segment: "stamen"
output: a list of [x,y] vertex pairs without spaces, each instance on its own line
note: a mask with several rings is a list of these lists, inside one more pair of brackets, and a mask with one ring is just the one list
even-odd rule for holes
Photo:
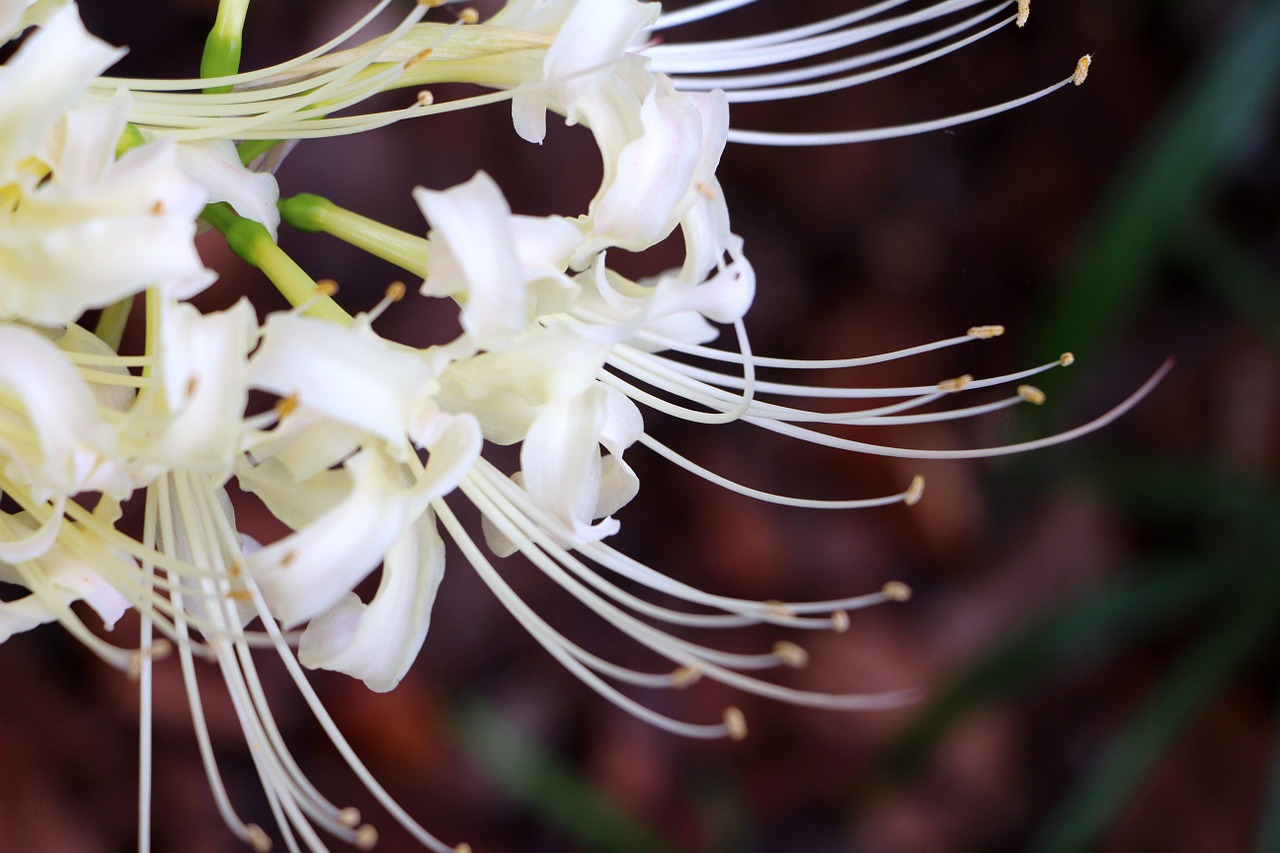
[[777,641],[773,647],[773,653],[785,666],[795,669],[805,668],[809,661],[809,653],[797,644],[786,641]]
[[356,807],[345,807],[340,810],[336,817],[342,823],[353,828],[358,827],[361,823],[361,813]]
[[357,828],[353,842],[354,846],[361,850],[367,851],[372,849],[377,845],[378,839],[378,832],[371,824],[364,824]]
[[1018,395],[1024,400],[1035,405],[1040,405],[1044,404],[1046,397],[1045,393],[1040,389],[1034,386],[1024,384],[1018,386],[1016,390]]
[[886,583],[882,589],[882,593],[887,600],[897,602],[906,602],[912,597],[912,589],[905,583],[898,581],[891,581]]
[[1020,28],[1024,27],[1029,20],[1031,0],[1018,0],[1017,9],[1016,25]]
[[972,327],[968,330],[967,334],[971,337],[979,339],[989,339],[1005,334],[1005,327],[1002,325],[985,325]]
[[329,278],[317,280],[315,290],[318,295],[332,298],[339,290],[339,286],[336,280]]
[[850,626],[850,619],[847,613],[843,611],[837,611],[831,615],[830,619],[832,631],[839,634],[847,632]]
[[915,475],[902,502],[907,506],[914,506],[921,500],[925,486],[925,478],[921,475]]
[[699,682],[702,678],[702,673],[696,669],[690,666],[683,666],[675,670],[671,675],[671,685],[674,689],[681,690],[685,689]]
[[957,392],[963,389],[973,382],[974,377],[970,374],[965,374],[953,379],[944,380],[936,384],[939,391],[950,393]]
[[1071,79],[1075,86],[1080,86],[1086,81],[1091,63],[1092,59],[1092,55],[1085,55],[1079,59]]
[[471,25],[479,22],[479,12],[473,8],[469,7],[462,10],[458,13],[458,19],[464,24]]
[[1069,352],[1062,354],[1059,359],[1060,365],[1065,367],[1074,364],[1075,358],[1073,354]]
[[738,707],[728,707],[724,713],[724,722],[729,738],[740,743],[747,737],[748,731],[745,717]]

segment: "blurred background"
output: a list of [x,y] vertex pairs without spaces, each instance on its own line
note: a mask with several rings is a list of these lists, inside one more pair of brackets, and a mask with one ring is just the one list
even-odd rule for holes
[[[781,638],[805,644],[813,662],[786,682],[840,693],[922,687],[921,704],[889,713],[840,714],[780,705],[710,685],[644,698],[674,717],[715,721],[728,703],[743,708],[751,733],[743,744],[687,742],[639,723],[581,686],[518,627],[454,553],[424,650],[408,680],[386,696],[328,672],[314,679],[329,708],[384,785],[431,831],[483,853],[518,851],[778,853],[1280,852],[1280,765],[1275,737],[1280,596],[1280,150],[1277,146],[1280,1],[1037,2],[1027,29],[1006,31],[935,65],[830,98],[733,111],[735,126],[777,130],[849,129],[930,119],[1017,97],[1066,76],[1081,53],[1095,54],[1089,83],[1003,116],[925,136],[849,147],[802,149],[729,148],[719,174],[760,283],[749,326],[756,353],[817,358],[880,352],[959,334],[973,324],[1006,324],[1005,337],[819,381],[845,385],[925,384],[964,373],[993,376],[1075,352],[1077,365],[1046,377],[1049,404],[971,421],[874,433],[882,443],[944,449],[1002,444],[1065,430],[1107,411],[1172,356],[1177,368],[1137,409],[1103,431],[1065,446],[993,461],[915,464],[804,447],[744,428],[683,428],[651,416],[646,425],[660,439],[713,470],[762,489],[827,498],[891,493],[922,472],[929,486],[919,506],[830,513],[778,509],[722,492],[637,448],[627,454],[643,484],[613,545],[677,578],[725,595],[797,600],[850,596],[902,579],[916,590],[912,602],[855,613],[848,633],[795,636],[771,629],[727,638],[735,648],[762,649]],[[0,645],[0,850],[106,853],[135,849],[136,705],[135,687],[52,627]],[[483,167],[498,179],[517,213],[581,212],[600,178],[586,131],[555,127],[541,148],[518,141],[501,106],[297,148],[278,174],[285,195],[307,190],[418,233],[425,229],[409,189],[453,186]],[[239,849],[216,817],[196,751],[175,660],[157,671],[155,850],[200,853]],[[132,49],[119,73],[191,76],[216,5],[212,0],[82,0],[89,30]],[[356,0],[253,0],[244,67],[282,60],[329,37],[366,8]],[[416,849],[350,776],[283,680],[271,706],[310,776],[336,803],[358,805],[383,834],[380,851]],[[525,564],[506,559],[499,569],[540,613],[586,646],[642,667],[652,662]],[[370,308],[397,273],[321,236],[285,234],[284,243],[314,276],[338,279],[348,309]],[[204,697],[227,784],[243,818],[271,823],[232,711],[210,672]],[[839,13],[854,2],[771,0],[688,32],[700,36],[761,32]],[[410,298],[381,320],[384,334],[423,343],[449,334],[449,320]],[[224,277],[199,303],[217,309],[260,282],[207,234],[201,249]],[[661,269],[662,255],[635,260],[636,272]]]

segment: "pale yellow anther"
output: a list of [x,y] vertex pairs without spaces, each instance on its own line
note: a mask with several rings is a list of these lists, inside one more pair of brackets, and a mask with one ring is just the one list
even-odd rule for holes
[[792,608],[784,602],[776,600],[770,600],[761,603],[764,605],[764,612],[772,616],[787,619],[793,619],[795,614]]
[[973,376],[969,374],[965,374],[956,378],[942,381],[937,384],[938,390],[945,392],[956,392],[962,390],[970,384],[973,380]]
[[708,182],[698,182],[695,186],[695,188],[700,195],[709,200],[714,200],[716,197],[716,193],[713,187]]
[[165,638],[155,641],[145,649],[138,649],[131,654],[127,670],[128,679],[135,681],[141,677],[142,665],[145,660],[158,661],[168,657],[173,651],[173,644]]
[[1017,7],[1016,25],[1020,28],[1025,26],[1028,21],[1030,13],[1030,6],[1031,0],[1018,0]]
[[[229,568],[229,575],[233,578],[239,578],[244,574],[245,566],[243,559],[239,557],[234,559]],[[359,822],[358,811],[357,817],[355,822],[349,825],[354,825]]]
[[472,25],[478,23],[479,19],[479,13],[473,8],[468,7],[462,10],[458,14],[459,20],[464,24]]
[[909,600],[912,595],[912,589],[905,583],[898,581],[891,581],[884,584],[882,588],[882,593],[887,600],[897,602],[904,602]]
[[848,615],[845,611],[837,611],[830,616],[832,630],[836,633],[844,633],[848,631],[850,626],[850,619]]
[[286,568],[293,564],[298,558],[299,554],[297,550],[290,550],[283,555],[280,560],[280,564],[281,568]]
[[1045,393],[1040,389],[1032,385],[1024,384],[1018,386],[1016,390],[1018,395],[1025,401],[1037,405],[1042,405],[1046,399]]
[[347,807],[340,810],[337,815],[337,820],[345,825],[353,828],[359,826],[361,822],[361,813],[356,807]]
[[403,299],[406,294],[407,290],[405,283],[398,280],[392,282],[387,288],[385,292],[385,297],[393,302],[397,302]]
[[249,824],[245,826],[246,840],[256,853],[269,853],[273,846],[270,838],[266,832],[259,826],[255,824]]
[[166,209],[163,200],[155,200],[150,207],[151,214],[158,216],[163,214]]
[[371,850],[377,845],[378,839],[378,831],[371,825],[365,824],[360,826],[356,829],[353,844],[357,849],[366,851]]
[[241,588],[229,590],[226,597],[234,601],[248,602],[252,601],[252,595],[247,589]]
[[806,666],[809,661],[808,652],[797,644],[786,641],[779,641],[774,644],[772,651],[774,656],[785,666],[795,669],[800,669]]
[[745,739],[748,733],[745,717],[739,708],[733,707],[728,707],[724,713],[724,723],[729,737],[733,740],[739,742]]
[[1074,354],[1067,352],[1061,355],[1059,359],[1060,365],[1064,367],[1072,365],[1075,360]]
[[454,849],[454,853],[473,853],[471,845],[467,843],[463,842],[458,844]]
[[184,388],[185,396],[189,398],[194,396],[199,386],[198,376],[190,376],[187,381]]
[[434,102],[434,94],[429,90],[420,90],[416,96],[416,103],[420,106],[431,106]]
[[915,475],[905,494],[903,501],[906,506],[914,506],[921,500],[925,486],[925,478],[921,475]]
[[700,671],[690,666],[682,666],[674,671],[670,677],[672,687],[676,689],[684,689],[689,687],[701,680],[702,674]]
[[330,297],[334,296],[339,291],[339,285],[334,279],[321,279],[316,282],[316,292],[320,295]]
[[296,392],[280,399],[275,405],[275,412],[278,420],[282,420],[297,410],[300,404],[300,398]]
[[967,331],[968,336],[980,339],[990,339],[1004,334],[1006,328],[1002,325],[986,325],[972,327]]
[[449,0],[417,0],[418,5],[428,8],[437,8],[446,4]]
[[1092,55],[1084,55],[1078,61],[1076,67],[1071,79],[1075,86],[1080,86],[1086,81],[1091,63],[1092,59]]
[[408,70],[413,68],[430,57],[434,50],[432,47],[427,47],[412,56],[403,63],[404,70]]

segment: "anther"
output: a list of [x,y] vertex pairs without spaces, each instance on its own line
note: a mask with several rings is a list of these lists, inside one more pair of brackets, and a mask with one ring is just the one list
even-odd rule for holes
[[472,853],[472,847],[467,843],[464,842],[457,845],[454,849],[454,853]]
[[1018,386],[1016,390],[1017,394],[1025,401],[1037,405],[1042,405],[1046,399],[1045,393],[1040,389],[1031,385],[1024,384]]
[[921,475],[915,475],[904,496],[903,503],[907,506],[913,506],[917,504],[922,497],[925,485],[925,478]]
[[464,24],[468,24],[469,25],[478,23],[479,19],[479,13],[473,8],[468,7],[462,10],[458,13],[458,19]]
[[1031,0],[1018,0],[1017,7],[1016,26],[1020,28],[1025,26],[1028,21],[1030,13],[1030,6]]
[[897,602],[904,602],[909,600],[912,595],[912,589],[905,583],[898,581],[891,581],[884,584],[882,588],[882,593],[887,600]]
[[832,632],[839,633],[843,633],[847,632],[850,626],[850,620],[848,614],[844,611],[836,611],[830,617]]
[[403,69],[408,70],[413,68],[430,57],[434,50],[432,47],[428,47],[416,53],[403,63]]
[[385,289],[385,297],[393,302],[397,302],[403,299],[406,294],[406,286],[404,282],[398,280],[393,282]]
[[286,568],[293,564],[297,559],[299,555],[297,550],[290,550],[283,555],[280,560],[280,564],[281,568]]
[[336,816],[339,822],[347,826],[354,828],[360,825],[361,821],[361,813],[356,807],[345,807],[339,811]]
[[278,419],[282,420],[297,410],[300,404],[299,396],[296,392],[285,397],[280,398],[275,405],[275,411]]
[[982,339],[988,339],[999,336],[1004,334],[1006,328],[1002,325],[985,325],[971,327],[966,333],[971,337]]
[[316,293],[322,296],[332,297],[339,291],[339,285],[334,279],[322,279],[316,282]]
[[356,828],[353,844],[357,849],[366,851],[371,850],[377,845],[378,839],[378,834],[376,829],[370,824],[365,824]]
[[973,381],[973,376],[969,374],[965,374],[956,378],[942,381],[937,384],[938,390],[945,392],[956,392],[962,390]]
[[1067,352],[1061,355],[1059,359],[1060,365],[1064,367],[1072,365],[1075,360],[1074,354]]
[[1075,86],[1080,86],[1086,81],[1091,63],[1092,55],[1084,55],[1078,61],[1076,67],[1071,79]]
[[150,212],[154,215],[158,216],[163,214],[166,209],[163,200],[155,200],[150,207]]
[[739,708],[731,706],[724,711],[724,722],[729,738],[737,742],[744,740],[746,738],[748,731],[745,717]]
[[776,600],[769,600],[762,603],[764,607],[764,612],[772,616],[785,619],[792,619],[795,615],[794,610],[784,602]]
[[185,387],[185,395],[189,398],[194,396],[199,384],[198,377],[192,376],[188,378]]
[[434,96],[430,90],[420,90],[416,96],[416,102],[418,105],[423,107],[430,106],[434,103]]
[[706,182],[698,182],[695,186],[695,188],[700,195],[709,200],[713,200],[717,197],[714,188]]
[[689,687],[701,680],[702,676],[701,672],[693,667],[685,665],[672,672],[670,677],[672,687],[676,689],[684,689]]
[[418,5],[428,8],[438,8],[448,2],[448,0],[417,0]]
[[245,826],[245,832],[246,840],[256,853],[268,853],[272,848],[272,841],[265,831],[259,826],[255,824],[249,824]]
[[772,651],[774,656],[784,665],[793,669],[802,669],[809,663],[809,656],[806,650],[794,643],[786,641],[779,641],[774,644]]
[[227,592],[227,597],[235,601],[241,601],[245,602],[252,601],[252,595],[247,589],[241,588],[231,590]]

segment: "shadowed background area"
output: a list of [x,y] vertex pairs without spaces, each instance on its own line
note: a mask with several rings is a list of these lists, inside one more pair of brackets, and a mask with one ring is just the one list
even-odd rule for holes
[[[1096,55],[1090,81],[1008,115],[926,136],[850,147],[800,149],[729,148],[718,174],[760,284],[748,325],[757,354],[819,358],[887,351],[1002,322],[1004,338],[815,381],[846,385],[926,384],[965,373],[993,376],[1075,352],[1077,365],[1046,377],[1047,406],[969,421],[857,434],[890,445],[942,448],[998,445],[1071,428],[1114,406],[1172,355],[1178,367],[1138,409],[1102,432],[1065,446],[997,461],[920,463],[808,448],[744,427],[684,427],[650,414],[645,425],[661,440],[724,476],[775,492],[832,498],[893,493],[921,472],[929,485],[919,506],[832,513],[779,509],[722,492],[638,448],[627,453],[643,484],[613,545],[677,578],[721,594],[791,600],[848,597],[900,579],[916,590],[912,602],[855,613],[847,634],[741,633],[724,640],[736,650],[763,650],[780,638],[804,644],[812,664],[784,682],[843,693],[923,687],[922,704],[890,713],[842,714],[779,705],[708,684],[643,698],[670,715],[704,721],[741,706],[751,730],[743,744],[686,742],[632,719],[579,684],[525,634],[454,551],[421,659],[397,691],[380,696],[339,675],[315,674],[328,707],[380,780],[431,831],[479,851],[706,851],[716,853],[1280,852],[1280,773],[1275,742],[1280,476],[1280,158],[1276,143],[1280,2],[1039,2],[1025,31],[1006,31],[938,64],[837,96],[733,111],[735,126],[768,129],[842,129],[923,120],[1013,98],[1064,77],[1082,52]],[[134,686],[51,626],[0,645],[0,850],[105,853],[134,849],[137,701]],[[409,190],[452,186],[483,168],[496,178],[519,214],[580,213],[600,180],[587,132],[554,125],[541,148],[519,141],[502,106],[299,146],[278,173],[284,195],[307,191],[420,234],[426,228]],[[175,660],[156,673],[155,850],[200,853],[239,849],[212,809]],[[120,74],[194,75],[215,2],[83,0],[89,30],[131,49]],[[357,804],[395,852],[417,849],[351,778],[295,693],[263,656],[278,721],[311,779],[339,805]],[[280,61],[322,41],[365,9],[356,0],[254,0],[244,68]],[[526,564],[511,558],[497,565],[517,591],[572,640],[641,669],[659,665]],[[282,242],[314,276],[337,279],[348,310],[370,308],[398,272],[328,238],[285,232]],[[231,707],[209,671],[203,698],[225,780],[243,818],[271,824]],[[759,32],[835,14],[856,3],[772,0],[695,31],[703,35]],[[210,233],[201,250],[223,278],[196,302],[216,310],[250,288],[263,311],[284,305]],[[421,344],[455,334],[448,306],[411,295],[379,322],[383,334]],[[655,273],[676,256],[662,247],[621,267]],[[272,529],[246,509],[241,526],[266,538]]]

